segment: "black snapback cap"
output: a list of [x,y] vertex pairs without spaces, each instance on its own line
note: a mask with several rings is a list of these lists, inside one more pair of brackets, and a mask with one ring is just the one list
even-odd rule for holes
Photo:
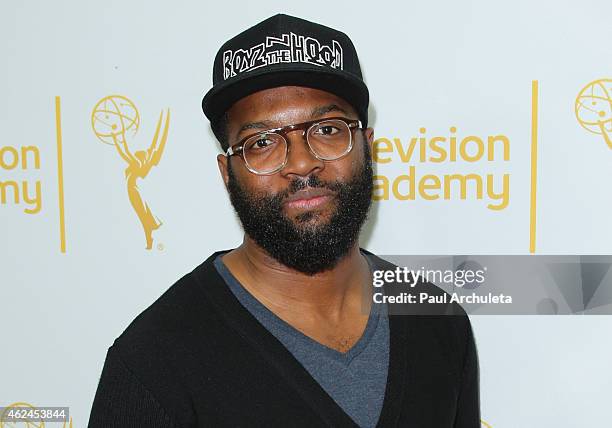
[[223,44],[216,55],[213,68],[213,86],[205,95],[202,102],[203,111],[211,122],[213,131],[220,142],[222,133],[214,127],[219,118],[238,100],[257,91],[282,86],[304,86],[327,91],[341,97],[355,108],[363,125],[367,127],[367,114],[369,99],[369,92],[363,80],[357,53],[351,40],[346,34],[331,28],[302,19],[282,14],[277,14],[244,31]]

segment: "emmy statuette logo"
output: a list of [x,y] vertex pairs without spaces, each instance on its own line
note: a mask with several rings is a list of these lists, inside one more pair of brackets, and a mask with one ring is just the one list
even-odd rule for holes
[[612,149],[612,79],[600,79],[592,82],[585,86],[579,93],[575,102],[575,114],[578,121],[582,127],[591,133],[601,135],[610,149]]
[[91,121],[93,132],[102,143],[113,146],[121,158],[126,162],[127,166],[124,171],[129,200],[141,223],[144,231],[146,242],[146,249],[151,249],[153,244],[153,232],[161,226],[162,222],[154,215],[146,201],[141,197],[137,183],[138,179],[145,179],[153,166],[158,165],[167,141],[170,117],[170,110],[161,111],[156,127],[152,142],[147,150],[137,150],[132,153],[129,147],[130,141],[136,134],[140,126],[140,115],[134,103],[123,95],[113,95],[102,98],[92,110]]

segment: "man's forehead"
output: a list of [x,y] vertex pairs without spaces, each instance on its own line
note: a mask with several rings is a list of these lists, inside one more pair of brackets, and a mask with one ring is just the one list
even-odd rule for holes
[[234,104],[228,112],[231,124],[240,128],[244,123],[253,122],[262,122],[272,126],[289,121],[316,119],[330,112],[337,112],[342,116],[357,116],[354,108],[342,98],[329,92],[312,88],[289,86],[284,86],[260,91],[243,98]]
[[283,87],[271,88],[256,92],[245,97],[236,102],[229,110],[230,115],[237,118],[243,116],[261,116],[257,119],[265,119],[265,115],[294,111],[309,115],[317,112],[317,109],[333,104],[348,113],[355,110],[344,99],[332,93],[318,89],[292,86],[281,86]]

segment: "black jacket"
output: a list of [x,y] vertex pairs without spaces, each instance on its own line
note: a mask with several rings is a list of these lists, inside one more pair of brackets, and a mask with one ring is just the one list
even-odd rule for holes
[[[357,427],[355,423],[332,399],[283,345],[242,306],[212,265],[218,251],[174,284],[155,302],[137,317],[108,350],[89,420],[89,428],[138,427],[148,428],[211,427]],[[462,315],[419,316],[391,315],[389,320],[390,332],[390,358],[386,391],[378,427],[445,428],[480,428],[478,365],[475,345],[468,317],[461,311]],[[377,268],[382,269],[394,266],[375,256]],[[422,287],[442,293],[437,287],[425,282]]]

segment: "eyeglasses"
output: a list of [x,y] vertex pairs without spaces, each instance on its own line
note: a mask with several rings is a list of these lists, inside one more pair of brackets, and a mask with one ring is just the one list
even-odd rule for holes
[[289,146],[287,133],[297,130],[301,130],[310,151],[316,158],[325,161],[332,161],[342,158],[350,152],[353,146],[353,130],[361,128],[362,124],[360,120],[349,119],[340,117],[334,117],[305,122],[267,130],[247,136],[227,149],[226,156],[240,155],[243,159],[248,170],[257,175],[271,175],[281,170],[286,164],[288,160]]

